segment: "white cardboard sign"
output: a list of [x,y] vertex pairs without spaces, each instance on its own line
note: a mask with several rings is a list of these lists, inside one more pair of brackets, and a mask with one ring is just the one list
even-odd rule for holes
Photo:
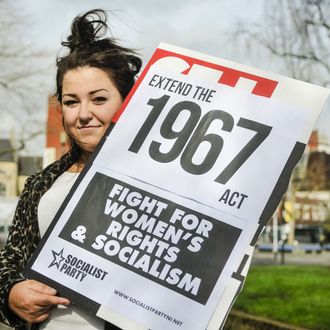
[[329,90],[220,59],[161,43],[123,105],[119,121],[105,137],[55,218],[42,243],[29,264],[27,273],[57,287],[61,293],[93,310],[99,316],[125,329],[217,329],[223,324],[231,305],[244,281],[255,242],[285,192],[291,172],[301,156],[315,122],[329,94]]

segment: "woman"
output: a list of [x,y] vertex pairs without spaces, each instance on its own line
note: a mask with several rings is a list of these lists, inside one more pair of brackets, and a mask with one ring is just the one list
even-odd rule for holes
[[55,289],[34,280],[26,280],[21,273],[27,262],[35,250],[41,238],[86,162],[110,124],[113,116],[117,111],[130,90],[141,67],[141,61],[132,50],[117,45],[113,39],[104,37],[107,28],[105,11],[94,10],[74,19],[72,25],[71,34],[62,45],[69,48],[69,53],[57,59],[56,93],[62,109],[63,125],[69,137],[71,149],[63,157],[40,172],[28,178],[23,192],[20,197],[6,245],[0,256],[0,320],[15,328],[24,327],[27,323],[40,324],[40,329],[104,329],[104,321],[71,304],[67,298],[57,296]]

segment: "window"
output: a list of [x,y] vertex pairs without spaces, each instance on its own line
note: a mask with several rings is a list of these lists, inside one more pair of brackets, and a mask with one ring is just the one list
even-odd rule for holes
[[6,185],[4,183],[0,182],[0,196],[5,196],[6,192]]

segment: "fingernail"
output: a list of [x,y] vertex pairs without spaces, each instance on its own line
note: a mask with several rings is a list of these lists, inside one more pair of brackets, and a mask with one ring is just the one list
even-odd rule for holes
[[57,293],[56,289],[52,288],[49,288],[48,292],[50,293],[48,294],[52,294],[55,295]]

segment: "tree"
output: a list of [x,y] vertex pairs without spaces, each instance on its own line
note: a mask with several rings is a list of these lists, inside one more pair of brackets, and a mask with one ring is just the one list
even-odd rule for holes
[[268,55],[279,60],[277,64],[282,64],[284,73],[292,77],[320,85],[325,86],[330,86],[330,0],[267,0],[265,4],[262,22],[246,27],[240,27],[236,33],[240,36],[243,36],[247,42],[253,41],[268,51]]
[[[235,32],[239,42],[244,42],[246,50],[251,52],[263,49],[263,62],[259,52],[259,61],[260,65],[267,66],[267,69],[298,79],[318,85],[326,87],[330,87],[330,0],[267,0],[264,5],[264,9],[259,23],[253,24],[241,24]],[[318,132],[318,142],[328,148],[330,137],[328,127],[330,119],[330,110],[328,106],[322,113],[316,125]],[[271,63],[272,67],[265,65]]]
[[1,69],[0,76],[0,104],[1,126],[1,138],[7,138],[14,135],[14,151],[26,150],[28,143],[40,137],[44,131],[44,116],[47,103],[48,93],[48,89],[42,78],[45,72],[49,66],[46,61],[47,57],[47,53],[31,48],[28,44],[24,43],[24,33],[20,30],[26,17],[22,17],[17,15],[12,3],[8,0],[0,0],[0,65]]
[[[235,34],[239,42],[245,41],[244,49],[252,51],[259,56],[259,64],[269,70],[318,85],[330,88],[330,0],[266,0],[264,6],[263,15],[258,24],[250,24],[240,25]],[[287,195],[294,204],[296,191],[306,190],[308,203],[308,192],[329,189],[329,160],[320,161],[329,156],[319,151],[309,152],[308,148],[293,173]],[[328,128],[330,116],[328,107],[322,114],[316,125],[318,139],[318,143],[322,142],[322,146],[329,146],[330,137]],[[318,208],[324,210],[323,202],[320,198]],[[293,237],[295,221],[290,221]],[[263,57],[260,56],[260,50],[263,50]],[[325,222],[329,227],[329,219]]]

